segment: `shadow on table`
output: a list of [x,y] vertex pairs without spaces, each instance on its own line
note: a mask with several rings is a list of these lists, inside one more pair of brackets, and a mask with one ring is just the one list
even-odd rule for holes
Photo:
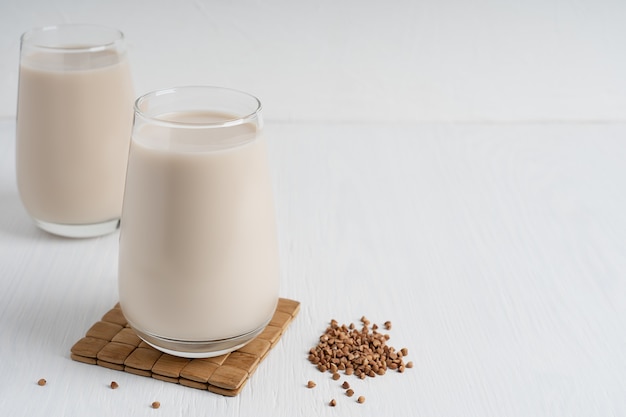
[[[5,263],[4,274],[0,275],[0,351],[9,350],[22,360],[30,360],[28,354],[46,352],[51,355],[69,357],[69,349],[103,313],[115,303],[102,301],[102,295],[96,291],[84,291],[94,298],[74,296],[68,292],[67,285],[72,283],[57,277],[48,275],[48,271],[44,268],[31,267],[31,263],[41,261],[32,257],[34,248],[42,246],[30,245],[29,241],[54,240],[63,241],[71,246],[83,244],[81,240],[68,239],[52,235],[38,229],[22,205],[17,190],[0,186],[0,248],[5,247],[12,249],[1,254],[0,260]],[[60,283],[65,283],[65,287],[55,287]],[[51,262],[51,258],[46,258],[46,262]]]
[[9,235],[14,237],[27,238],[39,238],[46,234],[38,229],[30,218],[21,204],[17,190],[9,190],[5,189],[0,191],[0,235]]

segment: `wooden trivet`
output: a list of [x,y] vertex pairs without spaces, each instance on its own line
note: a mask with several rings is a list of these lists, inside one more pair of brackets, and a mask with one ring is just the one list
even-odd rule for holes
[[300,302],[281,298],[272,319],[263,332],[242,348],[227,354],[212,358],[192,359],[177,357],[159,351],[142,341],[129,326],[118,303],[87,331],[86,335],[71,347],[71,356],[73,360],[161,380],[228,396],[237,396],[259,364],[275,345],[300,309]]

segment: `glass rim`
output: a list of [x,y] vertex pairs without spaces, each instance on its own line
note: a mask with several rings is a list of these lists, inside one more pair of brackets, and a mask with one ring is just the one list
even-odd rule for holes
[[[255,96],[241,90],[226,87],[203,85],[190,85],[156,90],[146,93],[137,98],[134,104],[134,111],[136,116],[139,115],[143,119],[153,124],[165,127],[195,129],[218,128],[222,128],[235,126],[247,123],[259,118],[262,108],[261,101]],[[218,91],[223,92],[234,93],[251,100],[255,103],[254,110],[246,114],[229,119],[212,122],[181,122],[162,119],[158,116],[151,116],[147,114],[140,107],[144,102],[166,94],[175,94],[179,92],[191,90]],[[181,109],[181,111],[186,111],[186,109]],[[210,109],[200,109],[204,111]]]
[[[36,27],[29,30],[23,33],[20,38],[20,44],[23,45],[30,40],[29,47],[49,51],[68,53],[74,53],[97,52],[112,48],[125,39],[124,33],[121,30],[102,25],[95,24],[73,23],[60,24]],[[107,31],[111,32],[111,40],[84,46],[57,46],[47,45],[43,42],[37,42],[33,41],[34,35],[43,33],[64,30],[69,29],[85,29]]]

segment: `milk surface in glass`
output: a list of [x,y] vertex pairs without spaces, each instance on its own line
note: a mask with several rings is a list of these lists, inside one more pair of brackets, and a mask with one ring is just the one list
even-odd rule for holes
[[[195,343],[225,340],[262,329],[273,314],[278,297],[279,274],[277,245],[272,194],[266,150],[266,141],[255,123],[245,123],[213,129],[195,128],[179,128],[175,124],[188,125],[218,122],[236,119],[235,115],[206,111],[189,111],[159,115],[158,119],[173,122],[172,126],[136,125],[132,137],[120,234],[119,278],[120,302],[126,318],[145,340],[164,350],[159,341],[163,339]],[[206,352],[200,347],[198,351],[179,352],[175,347],[169,352],[183,356],[210,356],[222,352]]]

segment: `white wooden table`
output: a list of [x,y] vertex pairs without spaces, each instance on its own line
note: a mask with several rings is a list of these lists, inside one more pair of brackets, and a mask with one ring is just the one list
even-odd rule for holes
[[[539,125],[439,124],[268,124],[282,258],[282,296],[302,301],[302,311],[238,397],[230,398],[70,360],[69,349],[116,301],[117,234],[86,240],[61,239],[36,230],[24,211],[17,195],[14,170],[14,120],[0,121],[0,414],[8,416],[334,416],[586,416],[626,416],[626,124],[543,124]],[[348,324],[364,315],[376,323],[392,320],[390,345],[407,348],[415,368],[363,381],[348,379],[358,394],[367,397],[365,405],[343,396],[339,383],[313,368],[306,355],[331,318]],[[309,379],[318,382],[315,389],[304,388]],[[107,387],[113,379],[121,385],[116,391]],[[159,411],[149,407],[154,400],[162,402]],[[36,384],[41,377],[49,382],[43,388]],[[331,398],[338,400],[335,409],[327,405]]]

